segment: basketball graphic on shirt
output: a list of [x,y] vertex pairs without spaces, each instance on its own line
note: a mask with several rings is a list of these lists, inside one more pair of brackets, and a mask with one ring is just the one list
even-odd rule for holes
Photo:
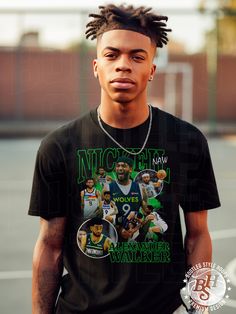
[[99,200],[97,196],[97,190],[94,188],[91,192],[87,191],[87,189],[84,190],[84,218],[87,218],[92,217],[96,215],[95,213],[99,205]]
[[[157,175],[158,172],[154,171],[156,170],[149,169],[145,169],[138,173],[134,179],[135,181],[145,188],[148,198],[153,198],[158,196],[162,191],[164,185],[164,181],[162,180],[161,182]],[[164,173],[166,174],[165,170],[162,170],[162,173],[164,177]]]
[[116,244],[118,240],[118,236],[115,227],[111,223],[106,220],[102,219],[98,217],[94,217],[94,218],[86,220],[79,228],[77,232],[76,239],[78,247],[82,252],[82,253],[91,258],[96,258],[98,259],[103,258],[109,255],[109,249],[112,243]]

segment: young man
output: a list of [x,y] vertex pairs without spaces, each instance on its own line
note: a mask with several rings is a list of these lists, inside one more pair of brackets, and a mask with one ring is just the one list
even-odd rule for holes
[[[200,262],[211,260],[211,241],[207,226],[207,210],[220,205],[207,142],[201,132],[191,125],[173,116],[147,104],[147,85],[153,78],[156,68],[153,60],[157,47],[161,48],[167,41],[166,17],[156,15],[149,9],[142,7],[108,5],[100,8],[99,14],[89,15],[94,19],[88,24],[87,36],[97,40],[97,58],[93,63],[94,75],[98,78],[101,89],[101,103],[95,110],[48,135],[41,143],[37,157],[29,214],[41,217],[40,234],[35,247],[33,261],[33,313],[49,314],[92,313],[100,314],[161,313],[166,314],[187,312],[181,304],[180,290],[183,285],[184,273],[187,268]],[[162,207],[165,212],[165,221],[168,227],[165,233],[165,241],[151,254],[145,250],[149,244],[152,251],[153,243],[119,243],[112,247],[112,259],[108,256],[102,259],[90,258],[81,251],[77,244],[77,233],[84,220],[80,197],[86,178],[95,174],[98,165],[102,164],[108,172],[113,170],[118,159],[125,156],[133,160],[132,170],[134,174],[145,171],[164,169],[170,176],[162,191]],[[179,213],[179,205],[184,210],[186,228],[185,249],[183,245]],[[154,160],[163,154],[168,157],[168,162],[157,166]],[[69,273],[62,278],[63,267]]]

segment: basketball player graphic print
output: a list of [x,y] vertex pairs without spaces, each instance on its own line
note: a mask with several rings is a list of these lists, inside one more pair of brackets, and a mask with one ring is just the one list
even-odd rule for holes
[[159,208],[161,207],[160,198],[160,194],[163,193],[164,183],[164,181],[167,176],[167,172],[163,169],[156,171],[152,169],[145,169],[137,174],[134,180],[138,183],[139,183],[141,187],[145,190],[147,197],[147,204],[151,205],[155,208]]
[[87,178],[86,183],[85,181],[86,187],[85,189],[81,191],[81,208],[83,209],[84,213],[84,219],[92,218],[97,216],[101,218],[102,216],[101,199],[101,195],[99,191],[94,187],[95,183],[93,178]]
[[118,210],[114,201],[111,200],[111,195],[110,191],[105,191],[103,195],[102,205],[103,213],[103,218],[112,223],[115,224],[116,214],[118,214]]
[[[147,196],[144,188],[143,188],[136,182],[131,179],[132,168],[133,164],[133,160],[125,156],[122,156],[117,159],[115,167],[116,179],[109,184],[104,187],[103,195],[109,190],[111,196],[111,200],[115,202],[118,212],[116,216],[116,224],[119,231],[123,230],[123,228],[127,223],[127,219],[132,212],[138,213],[140,207],[146,207]],[[122,237],[125,236],[122,231]],[[120,236],[121,232],[118,232]]]
[[115,229],[113,225],[107,221],[98,217],[93,217],[95,218],[89,219],[82,224],[79,229],[77,233],[77,244],[80,249],[87,257],[99,259],[99,258],[103,258],[109,255],[109,249],[112,243],[117,243],[117,234]]

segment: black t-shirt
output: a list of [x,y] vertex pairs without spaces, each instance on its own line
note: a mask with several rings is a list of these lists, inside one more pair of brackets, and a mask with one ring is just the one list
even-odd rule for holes
[[[67,216],[67,224],[64,247],[64,265],[68,273],[63,277],[60,295],[55,309],[55,313],[94,313],[98,314],[153,313],[171,314],[181,303],[179,290],[183,285],[185,262],[179,212],[179,205],[186,212],[210,209],[220,206],[219,200],[207,142],[201,132],[194,126],[156,108],[152,108],[153,120],[149,139],[143,151],[136,156],[129,154],[115,144],[100,128],[95,110],[49,134],[42,142],[37,155],[29,213],[46,219]],[[148,120],[136,127],[128,129],[113,128],[102,122],[105,129],[121,144],[130,151],[138,152],[142,146],[146,136],[149,124]],[[99,234],[94,225],[102,225]],[[109,200],[104,202],[107,193]],[[99,220],[92,223],[94,218]]]

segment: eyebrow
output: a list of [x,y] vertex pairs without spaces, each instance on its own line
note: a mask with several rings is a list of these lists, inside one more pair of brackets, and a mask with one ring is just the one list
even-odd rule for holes
[[[139,53],[139,52],[147,54],[147,51],[143,49],[139,48],[135,49],[132,49],[128,52],[131,53]],[[108,46],[104,48],[103,51],[104,52],[106,50],[110,50],[116,52],[120,52],[121,50],[117,48],[110,46]]]

